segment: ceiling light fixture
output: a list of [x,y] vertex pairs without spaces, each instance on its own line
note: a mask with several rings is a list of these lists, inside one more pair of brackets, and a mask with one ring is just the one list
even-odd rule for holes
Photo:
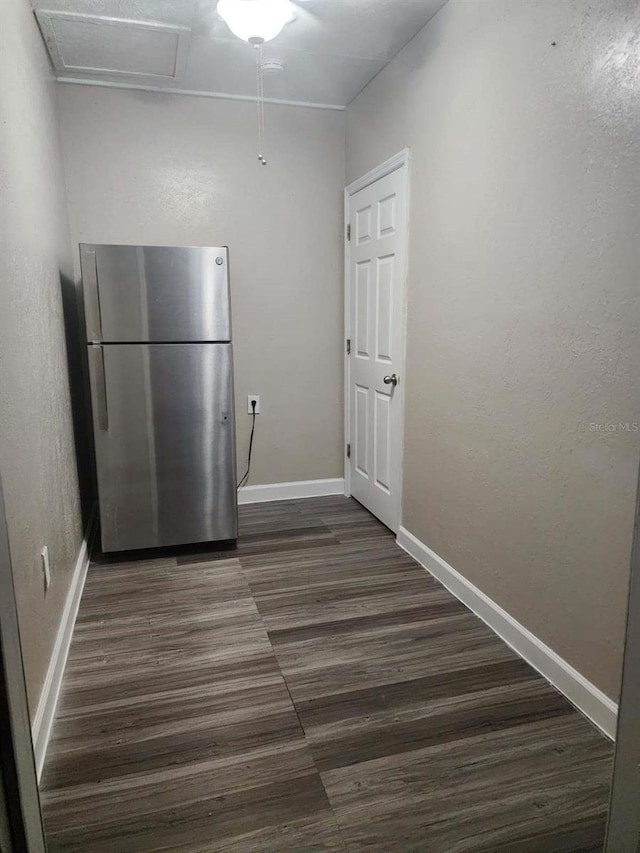
[[295,18],[294,8],[290,0],[218,0],[217,11],[234,35],[254,46],[256,55],[256,96],[258,127],[258,161],[265,167],[267,163],[265,152],[264,70],[272,71],[276,65],[281,71],[283,66],[272,60],[270,64],[264,63],[262,49],[264,43],[273,39],[281,32],[285,25]]
[[234,34],[241,39],[255,45],[262,44],[275,38],[282,30],[295,17],[294,8],[289,0],[218,0],[217,11]]

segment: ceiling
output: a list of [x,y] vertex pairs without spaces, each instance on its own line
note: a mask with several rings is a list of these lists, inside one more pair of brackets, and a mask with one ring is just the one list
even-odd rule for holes
[[[58,79],[215,95],[254,97],[256,86],[255,49],[234,36],[216,12],[216,0],[32,0]],[[447,0],[293,0],[297,16],[278,37],[263,47],[264,60],[274,59],[284,66],[283,72],[265,75],[265,98],[343,108],[442,7]]]

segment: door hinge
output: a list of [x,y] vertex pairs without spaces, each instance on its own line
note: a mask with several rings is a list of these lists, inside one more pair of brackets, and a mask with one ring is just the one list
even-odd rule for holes
[[351,241],[351,224],[348,224],[346,230],[347,241]]
[[351,457],[351,445],[349,442],[346,447],[346,453],[347,459],[350,459]]
[[351,353],[351,339],[347,339],[346,342],[346,351],[347,355],[350,355]]

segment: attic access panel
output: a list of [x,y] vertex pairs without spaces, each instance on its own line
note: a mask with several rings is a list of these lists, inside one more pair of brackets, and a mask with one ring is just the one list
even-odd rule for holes
[[189,28],[175,25],[55,11],[36,10],[36,16],[56,72],[61,75],[70,72],[100,74],[178,82],[183,81],[191,32]]

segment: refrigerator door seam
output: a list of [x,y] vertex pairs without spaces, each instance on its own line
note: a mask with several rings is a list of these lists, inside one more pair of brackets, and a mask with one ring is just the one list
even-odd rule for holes
[[148,341],[144,340],[136,341],[106,341],[96,340],[87,342],[91,345],[112,346],[137,346],[141,345],[150,346],[174,346],[197,345],[224,345],[231,344],[232,340],[196,340],[166,341],[162,340],[154,341]]

